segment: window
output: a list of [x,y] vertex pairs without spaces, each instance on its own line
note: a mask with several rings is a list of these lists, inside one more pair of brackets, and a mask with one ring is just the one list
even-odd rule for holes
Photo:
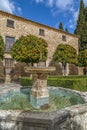
[[64,35],[62,35],[62,41],[66,41],[66,36]]
[[7,19],[7,27],[14,28],[14,21],[9,19]]
[[15,37],[6,36],[5,39],[5,48],[6,52],[9,52],[13,45],[15,41]]
[[45,36],[44,35],[44,29],[39,29],[39,35]]
[[13,59],[9,58],[5,58],[5,67],[9,69],[12,68],[13,68]]

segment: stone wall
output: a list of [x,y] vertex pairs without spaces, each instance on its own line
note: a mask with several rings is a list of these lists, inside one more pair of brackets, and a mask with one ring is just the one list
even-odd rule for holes
[[[70,34],[61,30],[50,27],[36,22],[22,18],[11,14],[0,11],[0,35],[3,36],[4,42],[5,40],[5,36],[8,36],[15,37],[15,39],[18,39],[21,35],[25,35],[32,34],[37,36],[40,37],[44,38],[47,41],[48,45],[48,56],[46,64],[48,66],[52,61],[52,57],[54,53],[57,46],[62,43],[63,44],[68,44],[74,47],[77,51],[78,54],[78,37],[76,35]],[[10,19],[14,21],[14,28],[7,27],[7,19]],[[44,36],[39,35],[39,29],[44,29],[44,34],[45,32]],[[62,35],[66,36],[66,41],[63,41],[62,39]]]
[[9,111],[1,110],[0,111],[0,130],[87,130],[87,104],[83,105],[80,105],[74,106],[58,111],[46,113],[36,112],[29,112],[17,111],[7,110]]
[[[83,98],[86,103],[85,104],[73,105],[74,106],[64,108],[60,110],[56,110],[48,112],[48,111],[43,110],[43,112],[35,111],[35,110],[30,111],[14,110],[1,110],[0,108],[0,130],[87,130],[87,92],[82,92],[74,90],[61,88],[60,87],[56,89],[61,89],[74,92],[80,94],[82,98]],[[13,91],[15,92],[20,91],[21,86],[18,84],[8,84],[9,86],[8,88],[6,83],[6,85],[2,84],[0,88],[1,88],[1,90],[0,97],[3,98],[3,93],[5,94],[10,92]],[[6,101],[8,101],[7,98]],[[6,90],[5,88],[6,86]]]

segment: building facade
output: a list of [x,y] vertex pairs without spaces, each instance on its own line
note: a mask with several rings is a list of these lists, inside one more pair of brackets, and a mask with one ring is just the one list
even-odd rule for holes
[[[13,45],[16,39],[18,39],[20,36],[25,35],[23,36],[31,34],[33,35],[37,35],[35,36],[40,37],[46,40],[48,44],[48,57],[46,62],[46,66],[48,66],[52,64],[53,64],[52,59],[52,57],[54,53],[57,46],[62,43],[63,44],[68,44],[74,47],[77,51],[78,53],[78,36],[68,33],[64,31],[47,26],[30,20],[16,16],[12,14],[7,13],[2,11],[0,11],[0,34],[3,38],[5,43],[5,48],[4,63],[3,61],[4,66],[8,68],[12,68],[14,67],[14,63],[12,58],[11,57],[9,53],[10,49]],[[69,67],[68,71],[69,70],[68,74],[70,74],[70,68],[69,66],[68,69]],[[59,66],[59,71],[60,71],[61,65],[60,63]],[[58,74],[62,74],[62,72],[58,72],[56,73]],[[77,71],[78,71],[77,69],[76,72],[75,73],[78,73]],[[74,73],[73,71],[71,74],[73,73],[74,75]]]

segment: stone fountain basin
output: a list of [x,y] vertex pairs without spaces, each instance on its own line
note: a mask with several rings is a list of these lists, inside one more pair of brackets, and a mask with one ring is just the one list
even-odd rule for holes
[[[53,112],[39,112],[29,111],[11,110],[0,110],[0,130],[74,130],[72,129],[79,130],[87,130],[87,103],[84,104],[82,104],[76,105],[59,110],[57,110]],[[17,84],[7,84],[3,85],[3,83],[0,88],[1,88],[0,95],[13,91],[20,91],[21,86]],[[87,92],[85,92],[73,91],[80,94],[83,99],[87,102]],[[66,89],[68,91],[72,91],[74,90]],[[63,89],[61,87],[57,89]]]

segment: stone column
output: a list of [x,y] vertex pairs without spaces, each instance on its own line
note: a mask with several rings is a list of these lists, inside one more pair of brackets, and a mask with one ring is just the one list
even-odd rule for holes
[[5,83],[11,83],[11,75],[7,74],[6,73],[5,79]]
[[32,88],[30,94],[30,99],[31,105],[35,108],[40,108],[42,106],[50,104],[49,103],[49,93],[47,87],[47,74],[46,73],[42,74],[44,73],[36,73],[38,74],[34,74],[32,75],[33,81],[33,83]]

